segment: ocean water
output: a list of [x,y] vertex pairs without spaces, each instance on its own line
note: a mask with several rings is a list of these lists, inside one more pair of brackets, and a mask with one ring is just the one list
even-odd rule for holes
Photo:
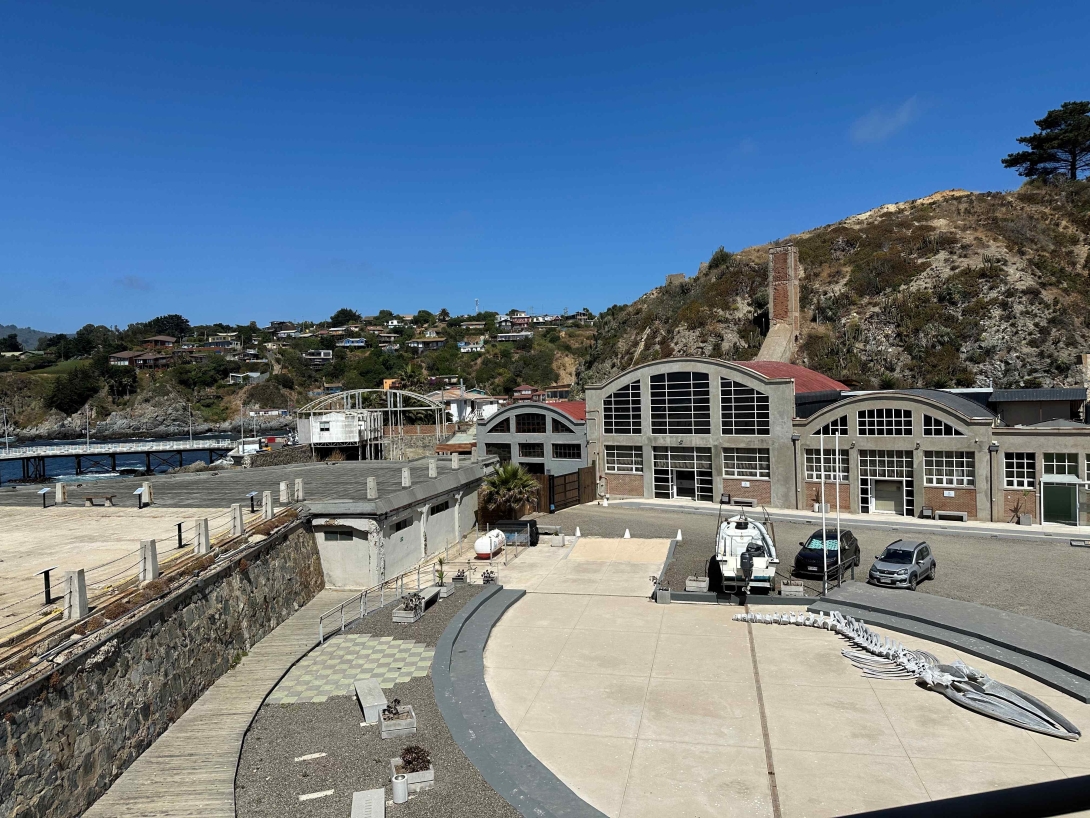
[[[109,479],[136,474],[145,474],[146,462],[144,455],[138,454],[119,454],[116,460],[118,471],[113,472],[101,467],[90,468],[82,475],[76,475],[75,457],[48,458],[45,463],[47,481],[52,482],[66,482]],[[20,460],[9,461],[0,460],[0,484],[22,478],[22,465]],[[109,442],[124,443],[154,443],[166,441],[189,440],[187,436],[176,438],[137,438],[112,441],[101,441],[91,440],[92,444]],[[209,462],[208,451],[195,450],[182,452],[182,465],[189,465],[198,461]],[[19,444],[19,446],[64,446],[77,445],[82,441],[74,440],[39,440]],[[153,460],[153,473],[162,473],[177,466],[177,453],[169,453],[170,462],[168,466]],[[219,434],[215,435],[195,436],[194,440],[236,438],[237,435]],[[105,462],[109,464],[108,458],[102,457]],[[88,462],[85,458],[84,465],[88,468]],[[15,444],[10,444],[10,448],[16,448]],[[1,452],[4,444],[0,444]]]

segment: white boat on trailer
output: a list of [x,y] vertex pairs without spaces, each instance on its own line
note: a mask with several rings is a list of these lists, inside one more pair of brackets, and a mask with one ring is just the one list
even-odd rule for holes
[[779,563],[774,541],[774,527],[766,512],[764,524],[748,518],[744,510],[739,514],[718,522],[715,553],[708,565],[709,589],[737,595],[744,595],[752,592],[773,593],[776,567]]

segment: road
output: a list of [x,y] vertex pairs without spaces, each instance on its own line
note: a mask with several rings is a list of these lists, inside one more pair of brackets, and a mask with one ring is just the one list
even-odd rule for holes
[[[1010,538],[998,539],[942,533],[910,534],[894,531],[894,526],[860,528],[855,532],[860,542],[862,564],[856,578],[864,578],[876,554],[897,537],[925,539],[933,546],[938,566],[936,580],[921,583],[917,591],[985,605],[1090,632],[1090,608],[1085,604],[1086,582],[1090,574],[1090,549],[1072,548],[1066,540],[1053,541],[1036,538]],[[562,526],[567,534],[579,527],[584,535],[621,536],[627,527],[633,537],[673,537],[680,527],[686,546],[705,544],[710,555],[716,521],[714,517],[680,512],[585,505],[541,517],[543,521]],[[780,521],[774,525],[783,574],[789,571],[800,543],[817,528],[813,525]]]

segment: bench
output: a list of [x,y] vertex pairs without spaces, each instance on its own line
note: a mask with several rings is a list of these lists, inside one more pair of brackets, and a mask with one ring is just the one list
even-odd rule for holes
[[379,723],[381,711],[387,704],[387,700],[377,679],[371,678],[357,679],[354,683],[355,692],[364,716],[364,721],[369,724]]
[[757,503],[755,499],[735,497],[733,500],[733,504],[737,506],[744,507],[756,507]]
[[964,522],[968,522],[968,514],[965,512],[939,510],[935,512],[935,520],[948,520]]
[[440,592],[440,587],[436,585],[432,585],[418,592],[422,599],[422,605],[420,611],[404,611],[399,607],[393,611],[393,616],[392,621],[396,623],[409,624],[415,623],[422,617],[424,612],[438,600]]
[[85,507],[92,507],[96,505],[94,501],[99,500],[103,501],[103,505],[109,507],[114,506],[114,499],[116,495],[89,495],[84,497],[84,503]]

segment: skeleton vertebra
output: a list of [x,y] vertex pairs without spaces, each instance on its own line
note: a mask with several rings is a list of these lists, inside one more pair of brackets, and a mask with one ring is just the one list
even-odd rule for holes
[[968,709],[1015,726],[1064,739],[1077,740],[1081,735],[1079,729],[1051,707],[1028,694],[1000,683],[958,660],[950,664],[942,664],[929,652],[908,649],[896,641],[877,634],[860,621],[833,610],[828,614],[775,614],[743,613],[734,615],[734,620],[757,624],[792,625],[811,627],[833,631],[863,651],[843,649],[842,654],[867,677],[889,679],[914,679],[919,685],[942,694],[952,701]]

